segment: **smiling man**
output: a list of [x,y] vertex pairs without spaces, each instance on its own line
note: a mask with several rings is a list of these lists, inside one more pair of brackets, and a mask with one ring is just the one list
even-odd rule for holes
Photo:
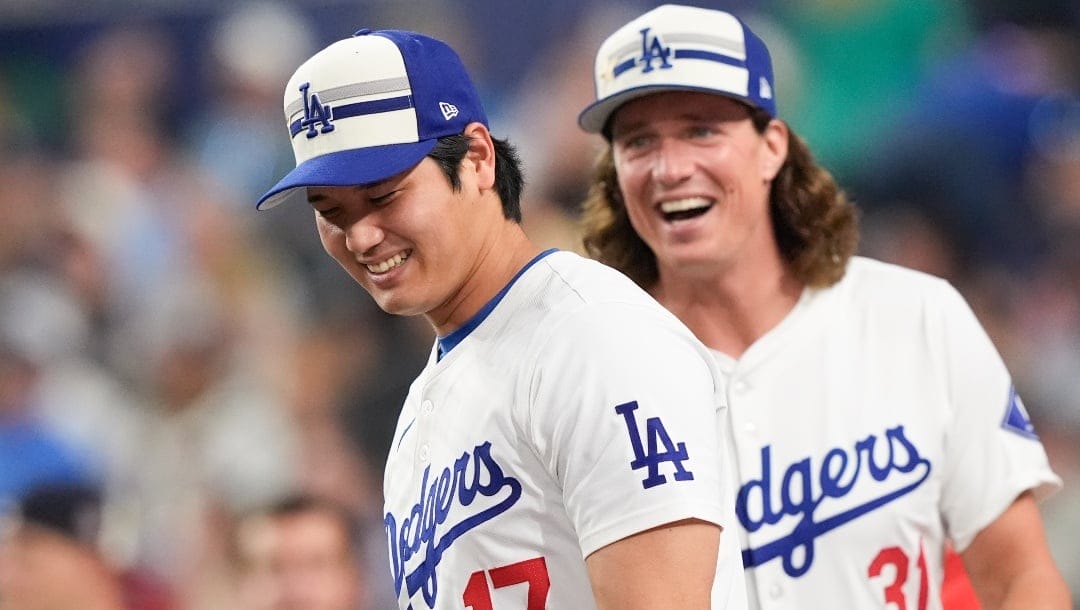
[[578,119],[585,131],[602,134],[607,142],[585,210],[586,246],[591,255],[627,274],[686,323],[710,349],[726,378],[725,401],[740,484],[736,507],[752,608],[940,609],[946,545],[958,547],[985,608],[1069,608],[1069,594],[1050,557],[1035,499],[1059,486],[999,354],[960,295],[943,280],[854,255],[858,236],[854,209],[828,173],[777,113],[771,60],[764,42],[733,14],[715,10],[665,4],[616,30],[600,47],[595,62],[596,99]]
[[724,440],[718,369],[706,349],[684,325],[620,273],[571,253],[540,250],[520,227],[522,176],[513,147],[492,136],[475,88],[456,54],[446,44],[415,32],[363,30],[322,50],[299,68],[287,86],[283,103],[298,166],[262,198],[260,209],[305,196],[326,252],[389,313],[425,317],[437,334],[428,363],[410,388],[390,447],[384,479],[385,523],[392,577],[401,608],[494,610],[555,608],[629,610],[741,609],[746,604],[737,539],[725,530],[734,524],[734,490]]

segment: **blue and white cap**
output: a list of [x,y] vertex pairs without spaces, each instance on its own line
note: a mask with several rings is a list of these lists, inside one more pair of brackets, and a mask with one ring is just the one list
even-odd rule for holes
[[598,51],[595,62],[596,100],[582,111],[577,121],[586,132],[603,133],[611,116],[625,102],[653,93],[672,90],[702,91],[731,97],[762,109],[772,116],[776,116],[772,65],[767,46],[740,19],[724,11],[668,4],[651,10],[623,26],[604,41]]
[[418,164],[434,147],[439,137],[460,134],[472,122],[488,123],[479,96],[459,56],[445,42],[414,32],[365,29],[318,52],[295,71],[284,92],[284,109],[297,166],[257,201],[257,209],[266,209],[280,204],[297,190],[312,186],[350,186],[374,183],[396,175]]

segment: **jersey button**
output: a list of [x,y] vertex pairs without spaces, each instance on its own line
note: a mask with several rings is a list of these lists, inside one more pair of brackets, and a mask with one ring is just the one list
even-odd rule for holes
[[783,595],[783,589],[782,584],[774,582],[769,588],[769,595],[772,599],[776,600],[780,599]]
[[423,462],[427,462],[430,456],[429,447],[426,443],[419,448],[418,458]]
[[422,413],[425,415],[429,415],[433,412],[434,406],[433,402],[429,400],[425,400],[422,404]]
[[755,423],[751,422],[746,422],[743,427],[746,432],[752,434],[757,431],[757,427]]
[[747,390],[748,386],[744,381],[738,380],[740,381],[735,381],[733,385],[733,389],[738,393],[742,393]]

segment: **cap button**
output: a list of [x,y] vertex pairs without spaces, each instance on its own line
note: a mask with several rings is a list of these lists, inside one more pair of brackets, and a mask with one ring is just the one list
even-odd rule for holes
[[354,33],[354,36],[361,36],[365,35],[370,34],[372,30],[368,28],[361,28]]

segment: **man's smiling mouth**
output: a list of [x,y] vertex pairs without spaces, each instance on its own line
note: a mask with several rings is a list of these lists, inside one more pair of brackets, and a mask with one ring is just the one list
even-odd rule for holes
[[666,221],[671,222],[693,218],[700,216],[707,212],[713,206],[714,202],[710,199],[702,197],[691,197],[661,202],[659,207]]
[[377,264],[364,264],[368,271],[374,274],[381,274],[399,266],[411,255],[411,250],[407,250],[399,253]]

